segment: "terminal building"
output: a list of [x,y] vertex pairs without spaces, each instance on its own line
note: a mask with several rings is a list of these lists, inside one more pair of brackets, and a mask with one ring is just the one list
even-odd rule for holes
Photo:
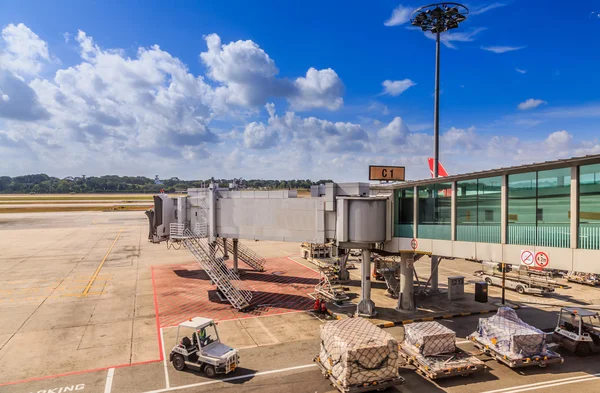
[[545,253],[549,259],[546,268],[561,270],[600,273],[600,159],[600,155],[595,155],[541,163],[389,185],[376,185],[371,187],[373,192],[386,194],[392,191],[394,210],[393,228],[394,238],[384,248],[391,251],[411,250],[411,239],[417,239],[419,250],[428,251],[436,255],[508,263],[518,265],[522,263],[521,258],[522,251],[529,250],[535,255],[539,252]]

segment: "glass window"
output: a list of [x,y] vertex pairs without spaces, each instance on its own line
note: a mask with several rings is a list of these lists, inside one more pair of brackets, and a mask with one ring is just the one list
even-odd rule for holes
[[539,171],[537,175],[537,199],[536,216],[537,234],[536,245],[542,246],[570,248],[570,168],[560,168],[546,171]]
[[477,242],[500,243],[500,239],[501,182],[501,177],[491,177],[457,182],[457,240],[462,241],[472,241]]
[[581,166],[579,170],[579,237],[578,246],[579,248],[600,250],[600,164],[593,165]]
[[399,189],[395,191],[395,225],[394,236],[412,238],[414,237],[414,225],[413,221],[414,203],[414,188]]
[[537,172],[529,172],[531,173],[508,175],[508,237],[507,242],[510,244],[535,245],[536,237],[536,216]]
[[419,205],[418,220],[418,237],[422,238],[451,240],[451,183],[437,183],[418,187],[418,201]]

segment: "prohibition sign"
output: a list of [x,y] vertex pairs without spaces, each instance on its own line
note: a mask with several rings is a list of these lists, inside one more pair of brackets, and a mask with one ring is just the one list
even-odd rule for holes
[[535,259],[536,265],[542,268],[548,266],[549,262],[549,256],[544,252],[537,252],[535,256]]
[[526,265],[529,266],[530,266],[533,264],[534,260],[534,256],[532,252],[528,250],[525,250],[521,252],[521,262]]
[[414,250],[416,250],[418,246],[418,242],[416,238],[413,238],[411,241],[411,248]]

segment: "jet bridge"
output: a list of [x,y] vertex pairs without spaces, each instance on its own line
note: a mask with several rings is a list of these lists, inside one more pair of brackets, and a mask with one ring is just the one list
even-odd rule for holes
[[[147,213],[150,221],[149,239],[156,243],[183,240],[185,245],[186,234],[192,234],[196,238],[206,238],[209,244],[225,244],[222,250],[234,253],[234,271],[237,267],[238,247],[232,247],[240,239],[319,243],[333,242],[339,249],[363,249],[362,288],[362,299],[358,306],[358,314],[370,316],[375,314],[374,305],[370,299],[371,249],[380,248],[392,238],[392,206],[390,196],[371,196],[368,183],[329,183],[311,188],[311,197],[298,197],[297,190],[253,191],[242,191],[219,188],[213,184],[206,188],[189,188],[187,196],[170,197],[164,194],[156,195],[154,210]],[[254,261],[260,257],[253,255]],[[220,288],[222,292],[229,288]]]

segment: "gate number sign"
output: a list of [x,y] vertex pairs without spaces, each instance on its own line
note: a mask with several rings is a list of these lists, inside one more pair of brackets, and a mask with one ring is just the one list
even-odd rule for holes
[[405,167],[399,166],[378,166],[371,165],[369,168],[369,180],[386,180],[405,181]]

